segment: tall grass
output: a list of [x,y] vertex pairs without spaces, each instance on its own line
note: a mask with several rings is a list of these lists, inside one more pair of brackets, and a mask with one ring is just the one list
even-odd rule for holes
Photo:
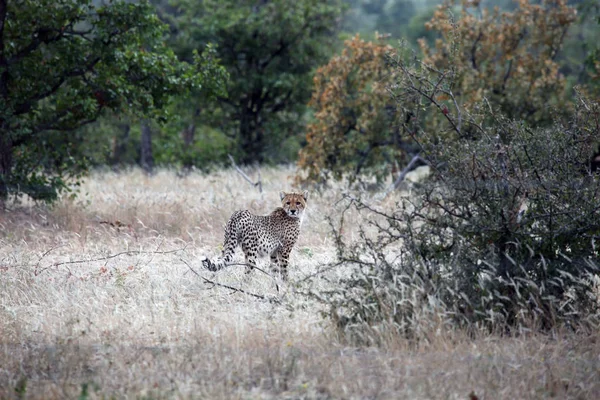
[[[84,184],[76,200],[64,199],[51,208],[31,204],[11,205],[9,212],[0,215],[0,398],[215,398],[467,398],[471,394],[480,398],[596,398],[600,393],[600,346],[597,335],[581,337],[569,332],[508,338],[481,334],[473,336],[459,330],[433,324],[426,340],[417,344],[401,337],[386,337],[379,347],[350,347],[338,334],[331,321],[321,318],[322,306],[304,293],[325,293],[344,277],[344,268],[320,269],[336,259],[335,241],[326,217],[340,214],[340,187],[312,193],[298,243],[290,259],[290,282],[256,271],[246,277],[243,266],[233,266],[213,274],[202,269],[200,259],[220,253],[224,225],[233,210],[246,208],[256,213],[267,213],[279,203],[278,191],[290,189],[293,168],[262,169],[264,194],[259,193],[233,171],[225,170],[208,175],[194,174],[179,178],[173,171],[161,171],[150,177],[136,170],[123,173],[96,172]],[[343,234],[349,241],[359,238],[354,210],[348,210]],[[265,300],[206,282],[202,278],[264,296]],[[376,203],[389,209],[402,194],[398,193]],[[258,265],[268,271],[268,259]]]

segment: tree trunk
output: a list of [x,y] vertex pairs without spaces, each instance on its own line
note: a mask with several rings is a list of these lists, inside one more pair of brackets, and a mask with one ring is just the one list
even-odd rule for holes
[[264,160],[264,133],[262,127],[258,127],[256,121],[256,115],[250,110],[246,110],[246,112],[242,117],[240,123],[240,143],[242,151],[241,163],[246,165],[256,163],[262,163]]
[[192,146],[194,142],[195,133],[196,129],[196,125],[194,121],[188,125],[181,133],[184,144],[184,151],[182,155],[183,166],[183,173],[186,174],[190,172],[194,164],[193,155],[193,151]]
[[12,168],[13,156],[13,147],[12,140],[6,130],[0,130],[0,212],[4,207],[4,203],[8,196],[9,192],[9,185]]
[[123,164],[123,157],[126,152],[127,145],[129,141],[130,131],[131,127],[129,123],[124,123],[126,124],[121,125],[122,130],[115,134],[113,138],[112,152],[110,161],[113,166]]
[[186,148],[193,144],[195,136],[196,126],[197,125],[193,122],[183,129],[181,133],[184,144]]
[[192,145],[194,141],[195,137],[196,127],[196,123],[197,119],[200,114],[200,110],[201,109],[197,108],[194,113],[192,120],[187,127],[183,129],[181,133],[182,139],[186,148]]
[[141,166],[146,173],[151,174],[153,170],[154,164],[153,156],[152,151],[152,143],[151,130],[150,125],[148,120],[143,120],[141,124],[141,158],[140,162]]

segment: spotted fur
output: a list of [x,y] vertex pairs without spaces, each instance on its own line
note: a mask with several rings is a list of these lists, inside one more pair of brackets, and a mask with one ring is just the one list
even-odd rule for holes
[[274,210],[271,214],[264,216],[254,215],[247,210],[234,212],[226,225],[222,257],[214,260],[204,259],[203,263],[204,267],[212,271],[217,271],[232,263],[236,247],[241,246],[245,256],[247,274],[256,266],[256,258],[269,255],[272,267],[278,268],[282,275],[286,280],[289,255],[299,236],[301,222],[306,206],[308,191],[302,193],[290,193],[280,192],[282,206]]

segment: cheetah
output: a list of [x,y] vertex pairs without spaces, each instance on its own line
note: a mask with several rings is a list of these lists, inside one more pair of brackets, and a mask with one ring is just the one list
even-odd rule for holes
[[287,279],[288,272],[287,268],[290,253],[298,238],[302,219],[304,214],[308,197],[308,190],[301,193],[293,193],[280,192],[282,206],[275,209],[271,214],[264,216],[257,216],[246,210],[234,212],[227,223],[225,230],[225,236],[222,257],[217,258],[213,261],[206,259],[202,261],[204,267],[212,271],[217,271],[232,263],[235,250],[240,244],[244,253],[246,262],[246,273],[250,273],[256,265],[256,257],[270,255],[271,266],[278,269],[282,275],[283,279]]

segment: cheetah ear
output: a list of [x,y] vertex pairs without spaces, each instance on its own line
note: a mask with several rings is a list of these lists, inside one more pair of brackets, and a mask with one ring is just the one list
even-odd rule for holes
[[308,199],[309,192],[307,191],[309,190],[307,190],[303,191],[303,194],[302,194],[305,201]]
[[282,200],[286,197],[287,194],[285,192],[281,191],[279,193],[281,201]]

